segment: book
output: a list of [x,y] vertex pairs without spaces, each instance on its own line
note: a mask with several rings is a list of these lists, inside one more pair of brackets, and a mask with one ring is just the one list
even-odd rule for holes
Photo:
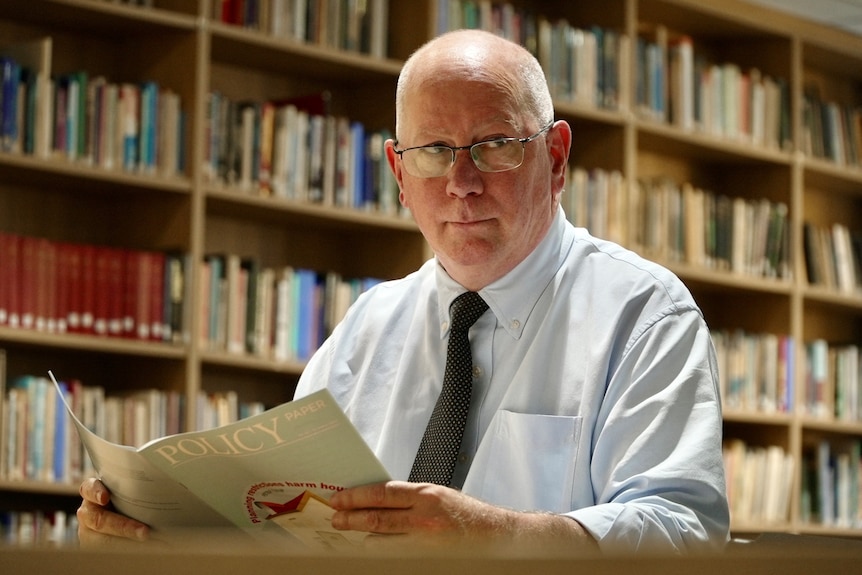
[[15,407],[11,401],[7,400],[6,387],[6,359],[5,350],[0,347],[0,479],[8,479],[9,466],[9,455],[10,451],[8,443],[13,434],[15,427]]
[[151,441],[136,449],[110,442],[92,432],[78,420],[68,404],[64,403],[99,477],[112,493],[112,502],[118,512],[148,524],[155,538],[166,537],[189,528],[215,528],[235,530],[254,539],[284,542],[286,534],[309,548],[345,548],[361,542],[367,533],[334,530],[330,525],[332,510],[327,503],[332,494],[345,488],[389,480],[390,476],[326,389],[293,401],[239,421],[206,431],[180,433]]
[[51,143],[52,106],[51,89],[52,40],[49,36],[33,40],[9,45],[0,48],[0,53],[13,59],[27,72],[27,120],[24,126],[19,126],[20,131],[23,127],[24,152],[43,158],[48,156]]
[[21,68],[19,63],[11,57],[0,56],[0,150],[7,152],[20,151],[18,129],[19,88],[21,76]]

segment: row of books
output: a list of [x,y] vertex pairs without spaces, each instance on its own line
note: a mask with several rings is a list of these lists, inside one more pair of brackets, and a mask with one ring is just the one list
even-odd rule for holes
[[794,458],[781,447],[776,445],[766,446],[747,445],[742,439],[735,438],[724,441],[723,451],[728,501],[732,523],[743,525],[753,524],[766,525],[786,523],[790,515],[793,483],[796,472]]
[[859,345],[830,343],[824,339],[815,339],[805,343],[805,388],[804,405],[806,414],[816,417],[857,422],[862,421],[862,361],[860,361],[860,349]]
[[792,337],[785,335],[748,333],[742,330],[715,330],[711,333],[716,350],[720,380],[722,404],[726,410],[765,413],[792,413],[795,405],[794,396],[796,387],[794,383],[794,342]]
[[45,547],[50,546],[73,546],[78,544],[77,531],[78,527],[77,518],[74,513],[68,513],[62,510],[52,511],[0,511],[0,544],[8,545]]
[[211,19],[225,23],[262,31],[276,37],[283,37],[339,49],[369,54],[375,57],[383,58],[387,57],[388,41],[389,0],[213,0]]
[[576,28],[563,19],[552,23],[543,18],[538,18],[538,59],[545,71],[552,96],[559,101],[568,101],[588,106],[611,109],[621,109],[628,101],[628,95],[624,87],[628,86],[630,43],[628,36],[612,29],[595,26],[587,29]]
[[640,179],[632,189],[633,195],[630,205],[635,217],[633,245],[645,255],[668,261],[680,261],[699,266],[759,277],[787,279],[792,278],[792,265],[788,206],[783,202],[774,202],[764,198],[754,199],[727,196],[699,188],[689,183],[679,184],[666,177],[651,179]]
[[0,64],[2,68],[2,100],[0,104],[0,141],[3,151],[30,154],[42,157],[56,157],[102,168],[169,177],[183,173],[185,168],[186,120],[179,95],[151,80],[139,83],[112,82],[102,75],[92,76],[85,70],[55,76],[51,75],[52,38],[48,37],[39,40],[4,48]]
[[628,85],[630,42],[628,36],[613,29],[594,26],[579,28],[562,19],[552,21],[538,13],[520,8],[508,2],[493,2],[489,0],[437,0],[436,25],[438,34],[462,28],[486,30],[523,45],[536,56],[545,71],[552,96],[557,100],[596,107],[618,109],[629,100],[624,88]]
[[560,203],[575,226],[586,227],[593,235],[632,247],[648,257],[762,277],[789,279],[791,274],[789,219],[786,204],[763,199],[753,200],[729,197],[698,188],[689,183],[679,184],[668,178],[641,179],[632,187],[619,170],[589,169],[579,166],[570,166],[567,178],[569,185]]
[[[790,413],[794,411],[796,388],[794,374],[795,346],[791,336],[768,334],[750,334],[740,330],[718,330],[712,332],[721,376],[721,395],[723,404],[727,409],[768,413]],[[832,344],[821,338],[805,342],[804,356],[805,366],[801,408],[807,414],[815,417],[854,422],[862,421],[862,348],[849,344]]]
[[528,10],[509,2],[501,2],[489,0],[436,0],[435,26],[437,35],[460,29],[479,29],[488,31],[524,46],[534,55],[538,55],[538,21],[540,17],[536,12]]
[[[37,376],[19,376],[10,380],[6,392],[0,384],[0,479],[11,481],[37,481],[73,484],[94,473],[93,465],[84,449],[59,393],[48,378]],[[202,393],[197,394],[194,426],[186,425],[186,399],[182,392],[146,389],[108,396],[102,386],[82,385],[79,379],[60,382],[63,396],[81,422],[89,429],[106,440],[119,444],[138,447],[153,439],[192,429],[211,429],[262,412],[264,405],[258,401],[240,402],[236,392]]]
[[186,277],[188,269],[187,256],[181,254],[74,243],[0,232],[0,326],[56,333],[76,333],[151,341],[182,342],[186,331],[185,303]]
[[810,222],[803,222],[803,246],[807,278],[809,285],[826,287],[847,294],[862,294],[862,230],[850,230],[846,225],[836,222],[829,226],[818,226]]
[[389,131],[368,132],[362,123],[328,113],[328,93],[323,93],[277,101],[253,102],[231,100],[220,92],[212,92],[209,98],[206,123],[207,142],[204,160],[204,175],[212,182],[248,193],[327,205],[360,209],[373,209],[385,214],[395,214],[402,211],[398,198],[398,188],[384,155],[384,141],[390,137]]
[[308,359],[344,316],[348,308],[362,292],[380,281],[376,279],[364,278],[345,279],[335,272],[323,272],[287,266],[279,268],[261,266],[256,260],[232,254],[215,254],[206,256],[203,266],[200,300],[202,323],[199,337],[205,348],[240,354],[249,354],[279,361]]
[[[0,430],[0,455],[0,478],[13,481],[28,480],[69,483],[80,479],[86,470],[93,471],[54,385],[45,377],[22,376],[14,379],[0,399],[3,426]],[[93,421],[94,396],[90,391],[85,395],[78,382],[64,383],[62,385],[70,400],[76,402],[76,409],[81,417],[89,422]]]
[[0,150],[6,152],[21,151],[25,153],[46,157],[52,145],[51,123],[50,119],[53,113],[52,83],[50,71],[52,50],[50,37],[39,40],[7,45],[0,48]]
[[575,226],[587,228],[592,235],[629,246],[634,238],[629,221],[629,183],[619,170],[589,169],[579,166],[570,165],[567,174],[567,187],[561,198],[561,204],[568,218]]
[[803,102],[802,144],[803,150],[807,155],[832,161],[841,166],[849,166],[862,167],[862,106],[858,105],[840,104],[833,101],[825,101],[814,91],[809,90],[805,94]]
[[668,122],[686,131],[692,131],[772,149],[789,149],[792,144],[789,86],[785,79],[773,77],[757,68],[744,69],[738,64],[731,62],[715,63],[697,49],[691,37],[684,35],[669,42],[667,29],[659,26],[653,38],[638,37],[637,56],[636,101],[639,114],[650,119]]
[[195,413],[196,417],[193,429],[200,430],[214,429],[263,412],[267,408],[260,400],[240,401],[237,391],[229,390],[224,392],[212,393],[197,393]]
[[825,440],[820,442],[803,454],[800,515],[803,522],[831,527],[856,528],[862,527],[862,446],[862,442],[857,438],[848,441],[843,447],[836,447]]

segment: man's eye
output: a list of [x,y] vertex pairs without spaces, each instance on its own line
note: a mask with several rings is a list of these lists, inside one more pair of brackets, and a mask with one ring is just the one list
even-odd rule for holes
[[427,146],[420,149],[426,154],[429,155],[435,155],[446,154],[450,153],[449,148],[442,146]]
[[490,150],[497,149],[505,146],[509,141],[508,139],[504,139],[500,139],[490,140],[482,142],[483,147]]

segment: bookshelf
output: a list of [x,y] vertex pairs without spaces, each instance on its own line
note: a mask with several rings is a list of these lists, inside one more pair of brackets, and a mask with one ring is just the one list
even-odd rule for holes
[[[862,108],[862,39],[736,0],[708,6],[694,0],[614,0],[594,5],[535,0],[510,2],[503,14],[523,13],[522,31],[535,21],[591,32],[616,39],[612,72],[614,99],[586,99],[558,91],[557,115],[573,124],[574,141],[570,164],[588,176],[601,170],[622,186],[598,206],[622,205],[622,220],[593,208],[591,228],[606,226],[619,242],[670,267],[689,285],[722,346],[722,358],[750,353],[777,354],[774,336],[791,339],[791,358],[770,359],[793,406],[785,409],[753,392],[751,401],[728,399],[736,389],[725,388],[725,438],[761,464],[778,447],[791,474],[782,509],[768,515],[753,504],[752,483],[736,487],[732,528],[735,534],[780,531],[860,537],[862,525],[835,519],[823,522],[816,504],[816,457],[828,447],[838,475],[862,442],[862,422],[808,409],[806,344],[820,339],[830,347],[862,346],[862,289],[858,284],[842,290],[837,283],[808,281],[805,226],[832,231],[835,224],[862,233],[862,162],[845,151],[841,159],[815,150],[810,97],[849,110]],[[211,280],[207,257],[230,254],[279,271],[287,267],[337,273],[340,279],[397,277],[410,272],[430,255],[410,216],[364,204],[358,207],[258,192],[258,176],[246,188],[206,167],[212,148],[211,93],[255,106],[322,94],[330,115],[361,123],[366,133],[392,129],[394,84],[402,61],[423,41],[439,32],[443,13],[454,22],[466,12],[455,1],[388,2],[385,56],[337,46],[320,37],[276,31],[270,12],[258,22],[229,23],[213,13],[210,0],[153,0],[148,6],[93,0],[44,0],[44,11],[9,2],[0,6],[0,47],[50,37],[51,74],[57,77],[82,70],[116,83],[155,82],[179,97],[183,118],[176,171],[112,168],[71,158],[69,152],[0,152],[0,234],[42,238],[57,243],[183,254],[183,326],[168,342],[0,326],[7,387],[18,377],[52,371],[119,396],[151,388],[184,395],[183,427],[199,425],[208,409],[204,396],[272,405],[289,399],[304,363],[301,357],[273,358],[273,352],[230,352],[201,335],[211,316],[202,303]],[[661,231],[677,225],[679,235],[704,218],[675,218],[667,206],[679,206],[686,189],[703,191],[712,210],[736,209],[754,220],[757,206],[782,206],[783,243],[776,248],[777,268],[749,259],[673,243]],[[783,112],[761,126],[709,112],[708,99],[686,108],[673,77],[688,42],[701,76],[775,80],[759,97],[784,103]],[[35,509],[75,510],[78,479],[59,484],[1,477],[0,511],[19,510],[24,499]],[[723,385],[744,386],[757,367],[743,363],[722,369]],[[664,55],[666,85],[641,75],[649,51]],[[559,54],[544,35],[524,38],[545,59]],[[565,207],[571,218],[584,217],[572,202]],[[571,183],[564,201],[579,201]]]

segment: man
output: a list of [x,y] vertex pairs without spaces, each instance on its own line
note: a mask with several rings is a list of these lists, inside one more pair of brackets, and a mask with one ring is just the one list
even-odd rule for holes
[[[729,522],[721,454],[721,419],[714,352],[703,316],[682,283],[667,270],[570,225],[559,207],[572,135],[568,123],[553,120],[553,106],[538,62],[524,48],[485,32],[458,31],[430,41],[407,61],[399,79],[396,98],[397,142],[386,142],[386,156],[400,187],[400,201],[409,209],[436,256],[406,278],[383,284],[365,294],[311,360],[298,385],[297,397],[327,386],[396,481],[346,490],[333,496],[334,526],[399,537],[393,541],[532,542],[572,549],[687,551],[720,547],[727,539]],[[472,395],[459,455],[449,486],[407,481],[442,385],[452,301],[465,291],[477,292],[488,307],[469,330],[473,364]],[[146,536],[146,528],[107,511],[108,493],[101,484],[92,479],[81,486],[85,501],[79,511],[81,541],[116,534]]]

